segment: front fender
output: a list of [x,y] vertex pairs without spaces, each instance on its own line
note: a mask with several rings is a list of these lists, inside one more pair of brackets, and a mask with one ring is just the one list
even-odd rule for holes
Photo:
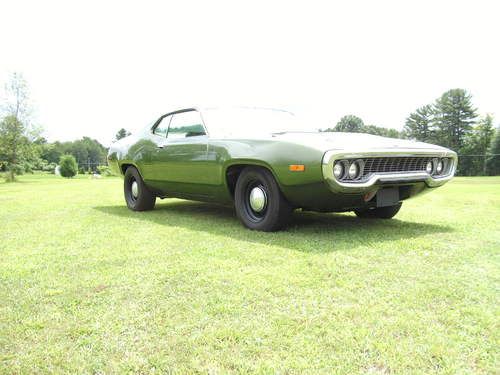
[[[323,155],[322,151],[309,147],[292,143],[280,141],[242,141],[233,140],[229,141],[219,141],[211,142],[209,146],[209,154],[212,152],[216,157],[221,165],[221,178],[224,179],[228,168],[235,165],[256,165],[264,167],[270,170],[280,186],[308,184],[322,181],[322,175],[321,164]],[[305,166],[304,171],[296,172],[290,171],[290,165],[295,165],[300,164]]]

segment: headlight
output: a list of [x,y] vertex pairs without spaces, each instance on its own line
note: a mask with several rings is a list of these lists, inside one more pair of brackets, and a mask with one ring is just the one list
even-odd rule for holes
[[344,174],[344,167],[342,163],[340,162],[336,162],[333,169],[334,176],[338,179],[340,179]]
[[357,162],[353,162],[350,166],[348,172],[350,180],[351,179],[355,179],[357,176],[358,178],[359,171],[359,167]]
[[436,170],[437,174],[441,174],[444,168],[444,163],[442,159],[437,163]]
[[426,166],[426,171],[428,174],[432,174],[433,170],[433,165],[432,161],[429,161]]

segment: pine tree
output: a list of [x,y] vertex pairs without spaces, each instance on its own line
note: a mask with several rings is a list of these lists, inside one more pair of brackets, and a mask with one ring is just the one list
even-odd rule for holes
[[435,108],[435,122],[437,129],[437,139],[439,144],[459,152],[464,145],[465,137],[471,130],[477,116],[477,110],[472,106],[471,99],[471,95],[463,89],[453,89],[446,92],[436,101]]
[[117,133],[115,136],[115,139],[118,140],[119,140],[126,137],[130,135],[131,133],[126,130],[127,129],[121,128]]
[[491,114],[487,114],[487,115],[480,119],[477,124],[474,128],[474,135],[476,139],[476,142],[478,146],[477,149],[480,154],[485,154],[490,146],[493,138],[495,134],[495,129],[493,125],[493,117]]
[[406,121],[404,128],[404,133],[407,138],[413,139],[425,142],[430,142],[434,141],[435,133],[433,121],[433,115],[434,113],[432,105],[426,105],[419,108],[414,112],[410,114]]
[[476,175],[485,175],[485,165],[486,159],[485,154],[487,154],[490,145],[495,132],[493,125],[493,119],[492,115],[488,114],[479,120],[470,133],[467,134],[465,138],[464,145],[461,149],[461,159],[459,165],[459,170],[461,175],[473,176]]
[[489,156],[486,161],[486,171],[488,175],[500,175],[500,127],[496,129],[495,135],[492,140],[491,145],[488,152]]

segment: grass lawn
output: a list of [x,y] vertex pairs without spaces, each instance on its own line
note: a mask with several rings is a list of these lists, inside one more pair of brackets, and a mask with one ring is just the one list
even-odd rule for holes
[[180,200],[158,200],[155,211],[138,213],[127,210],[122,195],[122,181],[116,177],[93,180],[87,178],[65,179],[47,175],[22,176],[19,183],[0,183],[0,373],[210,373],[245,372],[274,373],[499,373],[500,328],[500,177],[458,178],[434,192],[406,202],[397,218],[387,221],[360,220],[351,214],[331,214],[295,213],[291,228],[281,233],[260,233],[243,229],[231,209]]

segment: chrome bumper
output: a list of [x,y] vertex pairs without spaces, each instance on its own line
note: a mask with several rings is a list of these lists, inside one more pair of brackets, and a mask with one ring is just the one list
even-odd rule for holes
[[[373,191],[375,186],[386,184],[404,184],[416,182],[425,182],[428,187],[437,187],[442,185],[448,181],[453,177],[456,170],[458,158],[456,153],[450,150],[420,149],[412,149],[402,148],[400,149],[390,149],[370,150],[365,152],[340,150],[332,150],[325,153],[322,163],[322,170],[324,178],[331,190],[335,192],[356,193],[361,193]],[[425,172],[373,173],[367,180],[358,182],[342,182],[337,180],[333,174],[333,166],[335,161],[345,159],[352,159],[372,157],[417,157],[420,156],[434,157],[441,158],[446,157],[452,159],[452,164],[448,174],[440,177],[434,177]]]

